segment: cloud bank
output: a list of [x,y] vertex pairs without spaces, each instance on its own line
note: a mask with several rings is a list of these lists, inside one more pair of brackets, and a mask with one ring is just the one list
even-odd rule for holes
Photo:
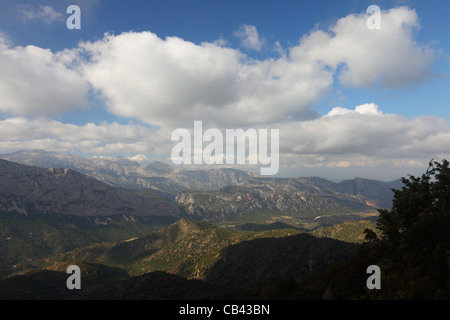
[[[238,49],[226,47],[223,41],[196,44],[177,37],[161,38],[151,32],[128,32],[117,35],[107,34],[100,40],[82,42],[75,48],[54,53],[49,50],[32,46],[14,47],[5,35],[0,35],[0,110],[6,116],[0,122],[0,150],[13,150],[29,148],[105,155],[109,154],[170,155],[172,130],[178,127],[191,128],[194,120],[202,120],[206,126],[220,128],[280,128],[280,166],[305,167],[339,167],[366,166],[429,160],[430,155],[445,155],[450,148],[450,125],[443,119],[425,116],[410,119],[399,115],[383,113],[382,107],[370,102],[358,106],[330,107],[328,114],[321,116],[315,108],[320,99],[330,93],[337,84],[355,88],[384,88],[397,89],[426,82],[435,75],[432,66],[435,51],[431,48],[417,43],[413,38],[421,26],[416,12],[406,6],[383,12],[383,26],[381,30],[369,30],[366,26],[367,15],[349,15],[338,20],[327,30],[315,29],[299,38],[299,42],[288,48],[280,48],[280,58],[253,59]],[[93,91],[103,101],[107,111],[113,115],[135,121],[140,124],[109,123],[77,125],[67,124],[50,118],[88,107],[88,94]],[[235,34],[247,50],[260,50],[265,43],[254,26],[242,25]]]

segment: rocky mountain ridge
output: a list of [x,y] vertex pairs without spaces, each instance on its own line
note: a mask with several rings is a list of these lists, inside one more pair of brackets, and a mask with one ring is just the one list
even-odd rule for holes
[[93,157],[89,159],[75,155],[37,150],[33,151],[21,151],[0,155],[1,159],[7,160],[27,165],[33,165],[48,168],[68,168],[90,176],[112,186],[121,187],[136,191],[147,189],[154,190],[172,200],[178,192],[188,190],[216,190],[226,186],[235,185],[257,175],[249,172],[228,168],[187,169],[179,167],[160,161],[154,161],[143,168],[138,162],[122,157]]
[[192,191],[179,193],[175,200],[189,216],[210,221],[225,220],[231,220],[241,216],[251,216],[258,212],[275,212],[279,215],[318,218],[323,215],[333,215],[375,211],[378,208],[390,207],[393,194],[392,189],[400,186],[399,181],[387,182],[375,181],[358,178],[338,183],[315,177],[307,178],[258,178],[250,178],[236,186],[231,186],[223,188],[218,191]]
[[[48,169],[61,177],[70,172],[72,177],[77,174],[89,176],[102,181],[105,185],[94,184],[95,193],[103,193],[107,183],[111,186],[121,186],[146,197],[155,204],[159,203],[160,209],[169,211],[177,216],[180,207],[182,214],[192,219],[208,221],[213,223],[241,219],[245,222],[272,220],[281,216],[287,219],[294,218],[306,219],[314,223],[340,215],[339,223],[353,217],[348,215],[371,212],[376,213],[377,208],[390,208],[393,194],[392,190],[402,187],[400,180],[386,182],[357,178],[337,183],[316,177],[277,178],[263,177],[247,172],[228,168],[218,169],[209,168],[200,170],[188,170],[157,161],[151,163],[143,168],[138,163],[122,157],[108,158],[99,157],[88,159],[79,156],[41,151],[23,151],[1,156],[0,157],[24,163],[47,167],[56,166],[69,169]],[[34,194],[28,201],[28,207],[37,205],[40,211],[44,210],[38,203],[48,201],[43,194],[38,196],[39,191],[29,186],[29,195]],[[63,189],[55,187],[52,195],[59,199],[64,199]],[[18,206],[12,201],[6,210],[24,210],[24,205]],[[59,213],[63,206],[68,207],[70,203],[64,202],[50,206],[58,206]],[[115,197],[111,202],[120,207],[119,198]],[[324,224],[330,225],[337,222],[334,218]],[[78,194],[73,189],[70,193]]]
[[28,214],[32,212],[89,216],[100,216],[122,214],[132,214],[140,216],[176,216],[180,214],[176,205],[170,201],[158,200],[142,197],[126,189],[112,187],[107,184],[93,178],[70,169],[54,168],[47,169],[35,166],[28,166],[0,159],[0,210],[8,212],[13,211],[23,214]]

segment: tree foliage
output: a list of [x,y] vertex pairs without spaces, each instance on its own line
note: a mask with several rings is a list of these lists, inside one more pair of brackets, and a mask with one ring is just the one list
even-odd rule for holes
[[394,190],[393,206],[391,210],[379,210],[380,214],[377,227],[382,233],[379,239],[372,230],[366,230],[366,239],[370,241],[360,250],[382,269],[382,289],[375,295],[380,298],[397,299],[450,299],[450,293],[450,170],[448,161],[437,162],[432,160],[427,171],[419,177],[411,176],[402,179],[404,186],[399,190]]

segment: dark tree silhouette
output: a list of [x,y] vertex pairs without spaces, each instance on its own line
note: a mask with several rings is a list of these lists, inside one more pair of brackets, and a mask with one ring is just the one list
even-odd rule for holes
[[447,159],[440,162],[431,160],[427,171],[420,177],[411,176],[402,179],[404,186],[399,190],[394,190],[393,206],[391,210],[379,210],[380,216],[376,227],[382,232],[379,239],[372,230],[366,230],[366,238],[368,242],[361,251],[379,265],[382,271],[383,287],[377,293],[377,297],[393,299],[450,299],[450,168]]

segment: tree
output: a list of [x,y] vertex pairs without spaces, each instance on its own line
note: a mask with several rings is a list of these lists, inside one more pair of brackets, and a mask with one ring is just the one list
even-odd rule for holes
[[[427,171],[419,177],[410,176],[402,179],[404,186],[399,190],[394,190],[393,204],[390,210],[385,209],[379,210],[380,215],[377,224],[378,233],[366,228],[366,241],[358,249],[355,255],[347,260],[334,265],[324,273],[320,273],[298,280],[290,291],[292,297],[300,299],[411,299],[450,299],[450,170],[448,161],[437,162],[432,160]],[[381,289],[372,289],[367,288],[368,266],[377,265],[381,273]],[[279,287],[269,287],[267,292],[278,292]]]
[[379,210],[380,216],[376,226],[381,232],[380,240],[372,230],[366,230],[366,239],[370,240],[362,251],[369,255],[381,267],[384,284],[377,297],[393,299],[450,299],[450,170],[448,161],[444,159],[441,163],[431,160],[427,171],[420,177],[410,176],[402,179],[404,186],[399,190],[394,190],[393,206],[391,210]]

